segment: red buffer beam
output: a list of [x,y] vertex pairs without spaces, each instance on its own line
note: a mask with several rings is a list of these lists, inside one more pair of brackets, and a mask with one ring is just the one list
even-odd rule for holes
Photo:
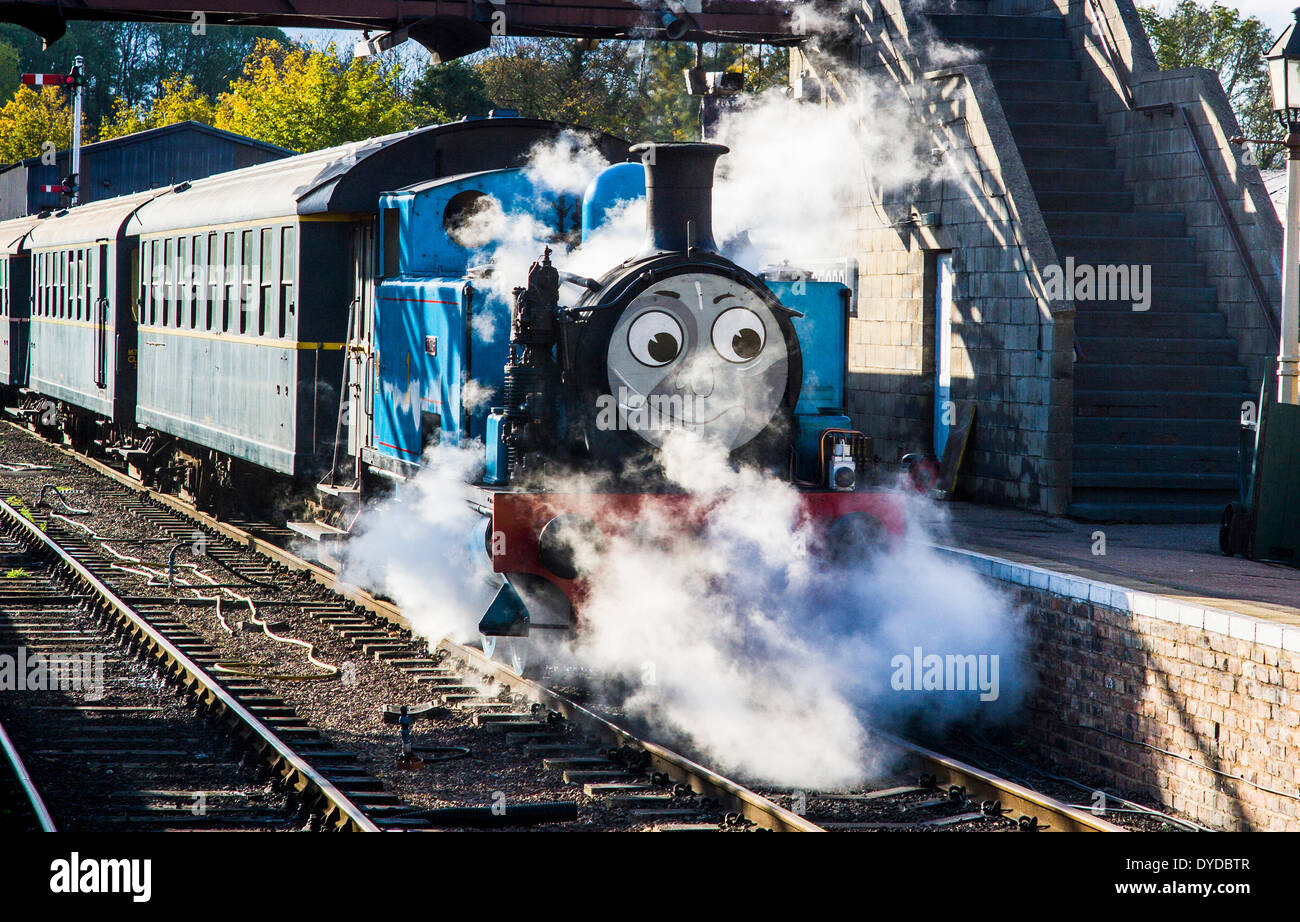
[[446,60],[485,47],[492,35],[715,41],[791,45],[801,41],[792,12],[793,3],[770,0],[577,0],[381,0],[206,0],[206,10],[167,0],[0,0],[0,22],[17,23],[52,42],[64,35],[67,20],[138,20],[162,22],[343,29],[395,32],[402,30]]

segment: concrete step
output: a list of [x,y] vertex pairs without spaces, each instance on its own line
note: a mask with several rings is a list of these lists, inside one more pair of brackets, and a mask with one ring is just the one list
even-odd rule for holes
[[1228,446],[1236,443],[1240,426],[1238,418],[1214,419],[1180,418],[1166,419],[1147,417],[1076,417],[1073,426],[1076,443],[1090,444],[1115,443],[1132,447],[1147,446],[1216,444]]
[[1091,491],[1137,489],[1147,491],[1166,491],[1170,490],[1199,491],[1230,494],[1236,492],[1238,484],[1236,474],[1229,472],[1085,472],[1075,472],[1073,479],[1073,486],[1077,496],[1082,489]]
[[986,59],[981,63],[985,63],[995,83],[1004,80],[1030,80],[1037,79],[1059,81],[1070,81],[1082,79],[1082,69],[1078,60],[1048,59]]
[[1094,261],[1103,259],[1113,264],[1197,264],[1194,240],[1185,236],[1125,235],[1117,229],[1114,233],[1093,235],[1053,233],[1053,240],[1059,256],[1075,255],[1077,259],[1084,254]]
[[994,36],[970,36],[952,37],[955,43],[978,50],[987,60],[1008,61],[1038,60],[1073,61],[1073,51],[1069,39],[1062,37],[1024,37],[1013,35],[998,35]]
[[1237,365],[1237,345],[1232,339],[1200,339],[1141,337],[1103,337],[1079,336],[1079,343],[1086,363],[1140,364],[1146,361],[1158,361],[1164,364],[1192,364],[1210,366]]
[[1237,449],[1226,445],[1200,446],[1183,445],[1175,446],[1131,446],[1111,444],[1083,444],[1076,442],[1074,450],[1074,473],[1137,472],[1180,471],[1186,473],[1234,473],[1237,469]]
[[1228,366],[1203,367],[1152,363],[1132,364],[1081,364],[1075,367],[1075,387],[1102,390],[1115,389],[1124,390],[1245,392],[1247,388],[1244,368]]
[[1057,168],[1116,169],[1115,154],[1111,148],[1103,146],[1090,147],[1038,146],[1025,145],[1019,148],[1021,158],[1027,170],[1032,171]]
[[1065,123],[1080,127],[1091,125],[1100,127],[1100,121],[1096,104],[1090,100],[1074,102],[1070,101],[1021,101],[1002,99],[1002,107],[1007,119],[1014,131],[1018,125],[1058,124]]
[[1029,102],[1036,103],[1051,102],[1084,103],[1090,102],[1087,82],[1082,80],[1016,79],[996,80],[996,86],[999,98],[1005,103],[1014,102]]
[[1126,191],[1122,172],[1116,168],[1106,169],[1080,168],[1067,162],[1053,167],[1028,169],[1028,174],[1032,185],[1037,191],[1090,193],[1095,192],[1113,192]]
[[1028,38],[1040,38],[1061,39],[1067,37],[1065,19],[1060,16],[1040,16],[973,14],[929,14],[927,17],[941,36],[948,39],[1013,36]]
[[1089,390],[1076,388],[1074,395],[1076,417],[1217,418],[1231,419],[1239,415],[1242,404],[1247,398],[1231,393],[1170,393],[1166,392]]
[[[1054,123],[1022,122],[1011,124],[1012,133],[1018,146],[1054,146],[1067,145],[1091,148],[1108,145],[1109,142],[1104,129],[1100,124]],[[1045,208],[1044,210],[1070,211],[1070,208]]]
[[1177,311],[1158,305],[1145,312],[1137,312],[1130,310],[1096,310],[1094,304],[1077,302],[1075,328],[1084,359],[1088,358],[1087,339],[1096,336],[1131,336],[1138,337],[1161,336],[1191,336],[1215,338],[1227,335],[1226,319],[1216,311]]
[[[1154,293],[1151,308],[1144,312],[1134,312],[1130,302],[1119,302],[1097,301],[1081,302],[1078,306],[1081,312],[1085,310],[1091,313],[1104,313],[1110,311],[1116,311],[1142,314],[1168,313],[1188,315],[1208,313],[1218,313],[1217,304],[1217,291],[1208,285],[1201,286],[1179,286],[1157,287]],[[1155,279],[1153,270],[1153,283]]]
[[[1052,234],[1095,236],[1105,236],[1114,233],[1130,237],[1150,236],[1167,237],[1186,237],[1185,216],[1180,213],[1150,213],[1138,212],[1121,216],[1047,211],[1042,214],[1046,223]],[[1110,149],[1078,148],[1077,153],[1090,153],[1096,150],[1102,150],[1113,159],[1113,154]],[[1034,151],[1063,151],[1059,148],[1030,148]],[[1073,164],[1082,167],[1083,163]],[[1022,149],[1022,158],[1026,152]]]
[[1079,213],[1133,213],[1134,197],[1132,192],[1126,190],[1110,191],[1080,192],[1060,191],[1035,186],[1040,208],[1046,211],[1073,211]]
[[1218,503],[1138,502],[1103,502],[1072,502],[1067,509],[1067,514],[1082,521],[1104,523],[1193,524],[1219,522],[1225,504]]

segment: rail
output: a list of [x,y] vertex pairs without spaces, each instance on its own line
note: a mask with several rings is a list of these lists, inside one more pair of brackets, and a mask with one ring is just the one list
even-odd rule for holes
[[358,831],[379,831],[379,827],[339,789],[286,745],[265,723],[228,692],[186,654],[163,635],[70,553],[51,538],[37,525],[4,500],[0,500],[0,520],[9,525],[26,543],[51,555],[77,580],[115,614],[118,620],[166,671],[181,677],[191,694],[212,712],[226,714],[254,737],[251,743],[292,788],[300,792],[313,792],[322,800],[321,809],[327,825],[339,830]]
[[0,747],[29,804],[42,832],[57,832],[56,825],[44,802],[21,757],[1,723],[0,726]]
[[[523,677],[474,648],[444,638],[437,646],[465,662],[468,668],[563,715],[572,724],[607,741],[612,747],[631,746],[646,753],[652,767],[766,829],[785,831],[825,831],[819,825],[665,747],[641,739],[555,691]],[[1004,809],[1036,820],[1032,828],[1053,831],[1125,831],[1123,827],[1035,791],[890,734],[872,730],[873,736],[895,747],[941,785],[961,785],[973,797],[1000,801]],[[81,463],[256,552],[288,568],[305,573],[374,614],[405,629],[413,627],[396,605],[340,580],[337,573],[302,558],[231,523],[219,521],[176,498],[153,491],[106,465],[60,446],[59,450]],[[0,512],[7,506],[0,500]]]

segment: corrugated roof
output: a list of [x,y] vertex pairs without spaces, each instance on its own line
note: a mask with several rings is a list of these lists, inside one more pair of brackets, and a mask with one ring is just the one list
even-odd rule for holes
[[299,203],[313,191],[344,175],[367,157],[401,140],[437,128],[423,128],[338,146],[220,174],[193,182],[187,190],[161,199],[133,218],[129,230],[133,234],[157,233],[192,226],[200,208],[205,224],[235,223],[314,212],[325,208],[305,208]]
[[[294,155],[292,150],[191,120],[187,120],[156,128],[147,129],[127,135],[82,145],[82,157],[104,152],[113,148],[152,142],[165,135],[179,133],[196,133],[209,135],[233,143],[281,154]],[[0,171],[24,164],[32,166],[41,162],[41,156],[35,156],[0,167]],[[59,158],[67,158],[71,152],[65,148],[56,153]]]
[[96,241],[116,239],[125,221],[142,205],[155,198],[172,194],[169,188],[109,199],[58,212],[41,222],[31,231],[28,245],[30,249],[88,244]]
[[17,251],[19,246],[30,230],[40,222],[40,218],[33,216],[29,216],[0,222],[0,255],[13,256]]
[[1279,220],[1285,223],[1286,193],[1286,170],[1265,170],[1261,172],[1268,194],[1273,202],[1278,214]]

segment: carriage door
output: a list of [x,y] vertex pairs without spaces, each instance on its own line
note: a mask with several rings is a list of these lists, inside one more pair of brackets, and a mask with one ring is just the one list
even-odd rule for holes
[[94,365],[95,385],[101,389],[107,389],[108,312],[109,304],[106,285],[108,274],[107,256],[108,248],[105,244],[99,244],[94,251],[87,254],[86,267],[86,304],[92,313],[92,321],[94,325],[95,358]]
[[359,472],[361,449],[369,444],[373,425],[374,385],[375,373],[372,348],[373,306],[375,267],[375,227],[373,221],[355,226],[353,233],[354,284],[346,346],[347,376],[347,452],[356,459]]
[[934,433],[933,446],[935,457],[942,458],[953,419],[951,396],[951,323],[953,304],[953,272],[951,251],[936,254],[933,314],[935,325]]

